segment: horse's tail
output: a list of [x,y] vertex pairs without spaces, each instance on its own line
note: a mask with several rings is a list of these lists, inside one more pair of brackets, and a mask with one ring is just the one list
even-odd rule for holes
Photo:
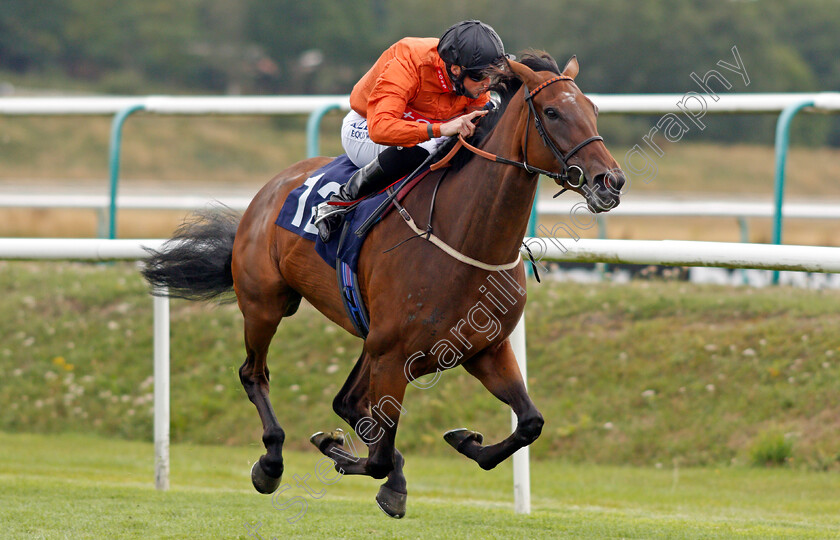
[[[142,270],[142,275],[154,288],[153,294],[203,301],[216,298],[232,291],[233,281],[231,266],[234,239],[241,216],[236,212],[226,207],[214,207],[194,214],[177,229],[172,238],[162,245],[160,250],[144,248],[150,255]],[[231,295],[221,300],[233,300]]]

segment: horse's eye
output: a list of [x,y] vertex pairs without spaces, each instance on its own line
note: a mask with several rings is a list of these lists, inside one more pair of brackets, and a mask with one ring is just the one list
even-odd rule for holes
[[544,112],[545,116],[549,119],[554,120],[558,119],[560,116],[557,110],[549,107],[550,108],[546,108]]

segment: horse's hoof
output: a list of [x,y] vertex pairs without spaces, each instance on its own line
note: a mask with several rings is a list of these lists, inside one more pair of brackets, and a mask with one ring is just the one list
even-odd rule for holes
[[381,510],[390,517],[397,519],[404,517],[406,512],[406,504],[407,494],[403,493],[398,493],[382,484],[376,497],[376,501]]
[[252,483],[257,491],[262,494],[271,494],[279,487],[280,481],[279,477],[275,478],[266,474],[260,465],[259,460],[252,465],[251,474]]
[[483,442],[483,436],[481,433],[469,430],[465,428],[459,428],[448,431],[444,434],[444,438],[447,443],[460,452],[463,447],[463,445],[469,441],[474,441],[480,446]]
[[344,446],[345,439],[343,429],[338,428],[330,433],[318,432],[310,436],[310,442],[318,448],[324,454],[326,447],[329,443],[334,443],[340,446]]

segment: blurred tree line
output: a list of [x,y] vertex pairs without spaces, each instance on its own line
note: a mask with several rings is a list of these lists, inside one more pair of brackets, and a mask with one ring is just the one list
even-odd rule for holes
[[[504,39],[507,49],[514,53],[530,47],[548,50],[561,64],[575,53],[583,66],[578,84],[589,93],[680,93],[698,89],[689,76],[693,71],[702,76],[720,60],[734,63],[730,48],[737,46],[750,77],[749,88],[734,74],[732,91],[767,92],[840,90],[840,0],[635,0],[302,0],[121,0],[1,0],[0,5],[0,71],[20,75],[50,74],[52,80],[84,81],[99,91],[131,94],[155,92],[178,93],[286,94],[347,93],[384,48],[403,36],[439,36],[448,25],[466,18],[478,18],[492,25]],[[772,125],[774,119],[734,117],[712,122],[706,134],[722,140],[756,140],[756,123]],[[840,145],[840,121],[828,118],[810,122],[803,136],[807,142]],[[651,119],[637,118],[607,123],[620,140],[643,134]]]

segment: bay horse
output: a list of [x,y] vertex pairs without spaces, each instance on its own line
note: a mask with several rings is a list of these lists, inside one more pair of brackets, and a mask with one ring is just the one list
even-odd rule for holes
[[[515,431],[500,443],[484,445],[482,434],[462,428],[446,432],[444,440],[484,469],[490,469],[539,437],[544,421],[527,392],[508,338],[523,313],[525,302],[525,273],[520,253],[540,173],[549,175],[563,188],[582,194],[591,213],[606,211],[618,204],[625,176],[596,131],[597,109],[573,81],[579,69],[575,56],[561,70],[547,53],[538,52],[510,62],[496,87],[502,105],[482,119],[472,140],[483,160],[461,149],[449,170],[433,172],[402,200],[404,209],[418,220],[422,235],[410,230],[400,213],[390,212],[368,235],[359,257],[358,278],[362,297],[369,310],[369,330],[356,363],[333,402],[334,411],[353,428],[369,449],[365,459],[348,452],[344,432],[315,433],[310,440],[333,461],[336,472],[386,478],[375,499],[387,514],[398,519],[405,514],[407,486],[403,471],[404,459],[394,446],[406,386],[417,378],[460,365],[517,414]],[[260,190],[242,216],[209,212],[179,227],[172,239],[149,258],[142,273],[153,286],[168,287],[168,295],[203,301],[233,290],[244,319],[245,360],[239,371],[241,382],[260,415],[266,452],[254,465],[250,474],[256,491],[267,494],[277,490],[284,469],[282,451],[285,436],[269,400],[268,348],[280,321],[296,312],[302,298],[343,329],[360,338],[343,306],[335,269],[326,264],[315,251],[314,243],[274,224],[287,195],[332,158],[303,160],[280,173]],[[490,296],[486,283],[509,284]],[[448,251],[426,239],[443,241]]]

